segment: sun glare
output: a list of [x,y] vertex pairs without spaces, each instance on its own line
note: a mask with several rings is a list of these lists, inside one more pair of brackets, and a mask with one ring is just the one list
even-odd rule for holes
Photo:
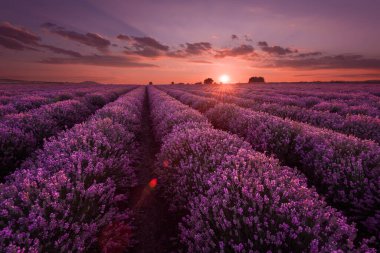
[[219,81],[224,84],[228,84],[230,81],[230,77],[228,75],[224,74],[219,77]]

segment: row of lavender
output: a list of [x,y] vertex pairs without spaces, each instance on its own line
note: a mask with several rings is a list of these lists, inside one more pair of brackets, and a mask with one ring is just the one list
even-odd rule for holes
[[0,98],[13,97],[21,96],[29,94],[30,95],[39,95],[46,96],[50,94],[53,94],[57,92],[70,92],[75,89],[87,91],[97,89],[111,88],[115,88],[120,85],[111,85],[91,84],[69,83],[24,83],[20,84],[8,83],[0,83]]
[[333,112],[343,116],[350,115],[365,115],[375,117],[380,117],[380,98],[376,95],[357,93],[351,94],[315,92],[316,93],[293,91],[282,91],[272,86],[274,89],[261,91],[256,90],[254,86],[237,86],[239,85],[233,87],[233,89],[225,89],[221,91],[216,87],[201,87],[205,91],[213,91],[217,90],[220,94],[234,95],[253,100],[259,104],[267,103],[272,104],[272,103],[285,106],[293,106],[320,111]]
[[378,197],[380,193],[380,146],[370,141],[365,141],[324,129],[317,128],[312,126],[273,116],[266,113],[257,112],[230,104],[215,103],[212,99],[182,93],[177,91],[167,90],[168,93],[195,108],[201,108],[215,127],[230,131],[242,137],[252,145],[254,149],[274,155],[284,163],[292,167],[297,167],[307,178],[309,182],[317,188],[318,192],[326,197],[329,203],[344,211],[349,218],[358,223],[364,232],[374,235],[379,238],[380,218],[380,201]]
[[[343,253],[354,249],[354,240],[356,236],[356,228],[348,224],[343,216],[324,202],[313,189],[307,188],[306,178],[290,168],[281,166],[277,160],[253,151],[249,144],[236,136],[213,128],[204,116],[153,87],[149,87],[149,98],[152,110],[151,112],[155,135],[162,146],[157,160],[159,189],[170,203],[172,209],[186,214],[179,223],[179,237],[188,252],[234,252],[279,251],[287,252],[295,250],[302,252],[331,252],[337,250]],[[370,251],[364,243],[358,251]]]
[[49,104],[33,110],[23,113],[7,115],[0,122],[0,178],[6,175],[14,169],[28,156],[35,150],[42,145],[44,138],[52,136],[63,130],[83,121],[95,111],[110,102],[116,99],[119,95],[124,93],[133,88],[132,86],[97,92],[88,94],[79,99],[72,99]]
[[[252,109],[256,111],[264,112],[284,118],[288,118],[297,121],[313,125],[319,127],[326,128],[343,133],[356,136],[362,139],[373,140],[380,144],[380,118],[363,115],[352,115],[342,116],[336,113],[306,109],[306,108],[289,105],[283,105],[275,103],[259,103],[253,99],[248,99],[226,94],[219,95],[215,92],[204,92],[197,90],[199,91],[192,91],[192,93],[202,96],[206,96],[214,99],[209,99],[207,103],[213,103],[215,104],[219,101],[236,104],[243,107]],[[189,99],[192,100],[191,95],[185,95],[190,96]],[[207,107],[199,109],[208,109]]]
[[102,90],[108,89],[108,90],[116,88],[114,86],[110,87],[98,86],[88,87],[76,86],[60,87],[62,86],[55,87],[49,86],[41,90],[34,86],[30,86],[29,89],[23,90],[15,89],[10,85],[0,85],[0,94],[2,89],[6,90],[3,95],[0,95],[0,119],[5,115],[28,111],[29,110],[37,108],[43,105],[75,98],[82,97],[86,94],[91,93]]
[[[311,107],[318,106],[322,102],[340,102],[345,105],[349,110],[350,106],[355,114],[355,106],[360,106],[364,104],[368,106],[372,106],[375,108],[379,107],[380,98],[364,90],[357,91],[353,93],[342,92],[326,91],[300,91],[296,89],[290,90],[279,90],[275,89],[262,91],[261,94],[251,87],[248,90],[249,95],[259,95],[258,99],[269,99],[272,95],[274,99],[278,99],[285,102],[286,102],[290,105],[297,105],[301,107]],[[356,113],[360,113],[360,109],[358,108]],[[246,94],[248,89],[245,89]]]
[[68,99],[72,98],[74,97],[67,94],[67,95],[60,96],[55,99],[56,98],[51,98],[45,97],[38,95],[30,95],[23,97],[11,98],[16,101],[12,102],[8,97],[6,101],[3,97],[2,100],[3,102],[7,101],[7,104],[0,104],[0,119],[4,116],[9,114],[13,114],[26,111],[32,109],[37,108],[43,105]]
[[272,103],[301,107],[302,108],[308,108],[313,110],[322,111],[334,112],[338,114],[343,116],[350,115],[364,115],[376,117],[380,117],[380,99],[374,96],[370,96],[370,97],[362,95],[358,96],[352,94],[348,99],[338,98],[329,99],[328,95],[312,95],[308,93],[304,94],[302,93],[298,95],[270,93],[266,93],[262,95],[258,95],[252,92],[244,96],[247,98],[254,99],[261,102]]
[[287,101],[291,105],[298,105],[302,107],[316,107],[314,108],[324,110],[323,105],[324,102],[335,104],[342,103],[340,109],[344,109],[339,113],[358,114],[365,114],[369,115],[372,113],[379,112],[380,106],[380,89],[378,84],[367,85],[337,85],[339,86],[330,85],[318,86],[318,88],[310,89],[310,87],[306,85],[301,85],[290,87],[286,85],[280,89],[278,84],[274,84],[262,90],[258,89],[254,86],[246,87],[248,86],[238,86],[246,91],[243,93],[249,93],[252,95],[257,95],[261,94],[263,99],[274,97],[278,98],[280,100]]
[[380,95],[380,90],[379,83],[312,83],[265,83],[261,84],[257,83],[247,85],[243,84],[237,86],[245,87],[258,92],[269,92],[273,91],[277,93],[286,94],[291,94],[303,96],[316,96],[323,97],[327,99],[350,99],[354,97],[365,95],[378,96]]
[[84,91],[73,90],[69,92],[57,91],[53,93],[47,94],[30,94],[26,95],[24,94],[19,96],[9,97],[4,97],[0,98],[0,118],[4,117],[5,115],[18,113],[21,112],[25,112],[29,110],[37,108],[43,105],[50,104],[56,102],[72,99],[84,96],[85,94],[94,92],[94,90],[90,90]]
[[[339,90],[329,89],[326,86],[320,87],[316,90],[308,90],[307,86],[302,87],[307,90],[300,90],[302,84],[292,89],[287,88],[283,89],[276,89],[266,90],[262,91],[262,94],[277,95],[282,96],[284,95],[296,99],[300,99],[304,98],[308,99],[317,98],[317,103],[319,99],[320,100],[331,102],[336,102],[340,101],[344,104],[350,106],[361,105],[364,101],[364,103],[369,105],[373,105],[378,108],[379,106],[379,100],[380,90],[379,86],[374,84],[369,87],[368,86],[364,87],[361,85],[357,85],[356,89],[349,91],[354,87],[350,86],[339,86]],[[250,88],[252,93],[256,93],[254,89]],[[312,105],[316,103],[309,103],[309,106],[314,106]]]
[[141,128],[141,114],[145,92],[145,88],[138,88],[123,96],[114,102],[97,111],[87,122],[76,125],[71,129],[61,133],[57,137],[53,137],[44,143],[43,149],[38,151],[36,156],[29,159],[0,186],[0,252],[110,252],[114,249],[121,253],[123,248],[128,246],[131,226],[131,210],[124,208],[129,198],[129,191],[136,183],[136,175],[132,165],[138,156],[138,135]]

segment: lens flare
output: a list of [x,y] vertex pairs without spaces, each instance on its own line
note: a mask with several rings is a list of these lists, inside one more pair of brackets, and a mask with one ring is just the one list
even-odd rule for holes
[[154,189],[157,185],[157,178],[153,178],[149,183],[149,187],[152,189]]

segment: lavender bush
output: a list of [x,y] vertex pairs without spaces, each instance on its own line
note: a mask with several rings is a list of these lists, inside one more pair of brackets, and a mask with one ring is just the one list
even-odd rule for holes
[[277,161],[268,158],[264,155],[247,150],[241,150],[237,155],[227,156],[219,166],[215,167],[215,172],[210,175],[206,183],[208,190],[202,193],[190,201],[189,215],[185,217],[180,225],[180,233],[181,241],[187,245],[189,252],[293,252],[345,252],[353,250],[353,241],[355,237],[356,229],[348,224],[343,216],[320,199],[314,190],[307,188],[306,180],[288,168],[279,166]]
[[[104,86],[80,87],[70,87],[69,85],[61,87],[49,86],[45,87],[41,90],[33,86],[31,90],[27,89],[24,85],[21,90],[13,90],[16,88],[0,85],[0,94],[1,92],[1,88],[10,89],[12,90],[12,94],[7,94],[10,96],[0,96],[0,118],[8,114],[12,114],[22,112],[26,112],[32,109],[35,109],[47,104],[73,99],[80,99],[84,97],[88,100],[87,102],[91,105],[91,98],[97,104],[102,99],[104,104],[104,99],[100,98],[105,94],[106,90],[111,96],[112,92],[114,95],[121,94],[129,89],[125,87],[122,88],[110,85]],[[106,99],[111,100],[116,99],[116,97],[112,98],[109,97]],[[102,104],[98,104],[98,106],[102,106]]]
[[[114,103],[108,105],[97,113],[87,122],[77,125],[73,128],[47,141],[36,157],[28,160],[0,186],[0,249],[7,252],[18,251],[38,252],[42,251],[55,252],[84,252],[105,250],[113,247],[128,248],[130,241],[128,231],[131,226],[130,221],[131,214],[129,210],[118,208],[120,201],[128,201],[128,190],[136,184],[135,172],[131,164],[135,160],[137,155],[134,151],[137,145],[136,134],[128,126],[122,124],[125,119],[118,123],[119,108],[124,105],[125,115],[136,115],[130,120],[139,125],[144,94],[144,89],[140,88],[127,94]],[[111,113],[115,106],[115,118]],[[112,242],[116,237],[118,241]],[[116,233],[126,233],[121,235]],[[108,230],[112,227],[113,231]]]
[[[347,89],[353,88],[348,86],[345,90],[343,86],[339,88],[345,91],[345,93],[337,92],[329,90],[327,86],[323,87],[323,91],[297,91],[303,87],[298,87],[289,90],[289,86],[280,89],[276,84],[276,87],[272,87],[272,89],[255,89],[254,87],[237,89],[230,89],[222,92],[223,95],[237,95],[237,96],[252,100],[259,104],[266,103],[273,103],[285,106],[295,106],[301,108],[311,108],[319,110],[335,112],[343,116],[351,114],[360,114],[377,117],[380,116],[379,98],[367,92],[357,91],[351,93],[347,93]],[[218,92],[218,90],[212,87],[209,87],[203,90],[214,92]]]
[[204,183],[207,178],[209,173],[213,172],[225,156],[236,154],[242,149],[251,150],[250,145],[236,136],[227,133],[223,131],[213,129],[209,127],[199,127],[190,129],[186,128],[179,129],[170,134],[160,149],[160,153],[157,158],[157,167],[161,168],[158,172],[159,176],[159,180],[163,186],[162,192],[170,201],[171,208],[174,210],[179,210],[186,207],[191,196],[195,196],[204,191]]
[[308,178],[311,183],[336,206],[345,211],[351,218],[365,227],[374,234],[378,236],[378,228],[371,230],[379,224],[379,201],[377,197],[380,192],[379,184],[380,174],[380,149],[378,145],[369,141],[363,141],[356,138],[335,133],[331,131],[316,128],[288,120],[284,120],[264,113],[258,113],[232,105],[220,104],[206,113],[211,122],[217,127],[236,133],[252,144],[254,149],[276,155],[282,161],[292,166],[297,166]]
[[[362,141],[351,136],[347,136],[323,129],[272,116],[268,114],[245,109],[229,104],[220,104],[206,112],[206,114],[214,126],[242,136],[253,145],[254,149],[274,155],[288,165],[297,167],[305,174],[312,185],[316,186],[319,192],[327,197],[328,201],[345,212],[353,220],[358,222],[363,232],[372,234],[380,238],[378,227],[380,223],[379,215],[380,211],[377,207],[379,202],[377,197],[380,191],[379,185],[380,171],[380,149],[378,145],[369,141]],[[181,99],[181,92],[168,90],[169,94]],[[349,117],[355,118],[355,122],[369,117],[361,115]],[[360,125],[351,123],[352,128],[360,129]],[[191,95],[186,97],[196,100],[199,96]]]
[[[215,106],[217,102],[214,98],[216,98],[220,101],[236,104],[243,107],[250,108],[256,111],[266,112],[273,115],[306,123],[319,127],[326,128],[343,133],[355,136],[364,139],[373,140],[380,143],[380,138],[378,129],[380,128],[380,120],[379,118],[362,115],[354,115],[342,116],[335,112],[330,112],[314,110],[309,109],[293,105],[285,105],[273,102],[271,103],[262,103],[255,100],[242,98],[226,94],[220,95],[217,93],[207,93],[196,91],[196,95],[190,94],[182,91],[168,89],[167,92],[184,103],[202,112],[203,112]],[[206,98],[203,96],[209,96]]]
[[[160,143],[164,137],[171,132],[175,126],[189,122],[207,123],[207,119],[198,112],[194,110],[189,110],[189,107],[185,105],[180,103],[154,88],[149,87],[148,92],[150,100],[152,120],[154,125],[154,130],[155,136]],[[166,103],[162,103],[163,99],[167,99]]]
[[[297,248],[301,251],[315,252],[340,250],[345,251],[354,249],[353,241],[356,235],[356,229],[347,223],[346,219],[338,212],[326,204],[313,189],[308,189],[305,178],[292,169],[280,166],[277,160],[252,151],[251,147],[245,142],[233,135],[213,129],[205,121],[192,122],[191,118],[184,122],[183,117],[175,115],[171,117],[179,117],[178,126],[162,130],[167,134],[160,134],[163,144],[157,159],[158,172],[161,191],[175,210],[184,210],[188,214],[180,224],[180,237],[188,252],[250,252],[267,250],[285,251]],[[153,124],[161,129],[161,122],[166,120],[165,115],[179,108],[183,115],[194,115],[193,110],[176,101],[154,88],[149,88],[150,101],[153,108],[152,113]],[[166,110],[169,106],[172,110]]]
[[1,123],[3,126],[0,137],[0,150],[2,151],[0,155],[0,168],[1,166],[0,176],[2,177],[6,175],[19,165],[30,153],[40,146],[45,138],[55,135],[60,131],[71,127],[75,124],[81,122],[106,102],[114,100],[117,93],[111,92],[112,93],[104,92],[104,94],[89,94],[82,100],[68,100],[42,106],[42,107],[23,113],[7,115],[3,118]]
[[48,98],[40,96],[32,95],[33,96],[28,96],[20,99],[14,102],[13,105],[16,109],[16,110],[20,112],[29,110],[40,106],[48,103],[49,102]]
[[[377,143],[338,133],[348,133],[364,139],[379,140],[379,124],[378,111],[380,107],[379,89],[369,85],[365,91],[361,87],[347,85],[345,93],[338,91],[337,86],[327,85],[322,89],[319,85],[300,86],[295,84],[235,85],[222,86],[200,85],[150,86],[146,87],[87,85],[80,86],[60,85],[48,86],[35,84],[9,87],[0,84],[0,156],[11,165],[3,168],[6,174],[13,166],[21,165],[0,183],[0,252],[128,252],[134,244],[134,235],[139,228],[133,220],[136,213],[130,200],[135,198],[135,190],[131,191],[137,184],[136,167],[148,155],[143,155],[147,141],[146,108],[148,101],[154,137],[161,146],[156,158],[154,178],[147,184],[165,199],[174,218],[169,222],[177,225],[178,252],[376,252],[370,245],[378,246],[380,221],[379,199],[380,187],[380,148]],[[370,240],[364,238],[374,235]]]
[[3,105],[0,104],[0,119],[5,115],[9,114],[16,113],[18,112],[16,108],[12,105],[11,104]]

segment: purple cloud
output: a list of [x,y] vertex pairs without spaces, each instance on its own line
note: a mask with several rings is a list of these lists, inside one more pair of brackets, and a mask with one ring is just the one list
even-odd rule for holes
[[16,41],[26,44],[30,45],[34,45],[38,43],[41,39],[41,38],[23,28],[15,26],[8,22],[2,22],[4,23],[0,23],[0,36],[15,40]]
[[127,35],[120,34],[116,37],[121,40],[131,41],[132,39],[132,37]]
[[233,34],[231,36],[232,41],[233,40],[238,40],[239,39],[237,35]]
[[121,34],[116,37],[119,39],[127,42],[129,44],[124,48],[127,49],[123,52],[128,55],[136,55],[140,56],[153,58],[160,57],[169,57],[182,58],[200,55],[209,52],[213,51],[211,43],[207,42],[203,42],[189,43],[181,44],[179,49],[170,50],[170,47],[161,43],[155,39],[150,37],[142,37],[130,36]]
[[40,61],[40,63],[57,64],[76,64],[93,65],[97,66],[118,67],[139,67],[137,68],[146,67],[157,67],[157,65],[150,64],[138,62],[135,58],[129,58],[121,56],[95,55],[82,56],[78,57],[66,58],[50,58]]
[[259,41],[258,44],[258,46],[263,47],[268,47],[268,43],[265,41]]
[[214,56],[217,58],[222,58],[228,56],[233,57],[240,56],[249,55],[254,52],[254,48],[250,45],[249,45],[244,44],[237,47],[229,49],[225,49],[217,51],[217,54]]
[[71,50],[64,49],[49,45],[45,45],[43,44],[38,46],[45,48],[57,54],[67,55],[69,56],[76,57],[80,57],[83,56],[79,53],[75,51]]
[[307,58],[300,58],[280,59],[276,59],[265,67],[270,67],[307,69],[373,69],[380,70],[380,59],[365,58],[361,55],[334,55],[330,56]]
[[167,52],[167,56],[171,57],[180,58],[184,58],[189,57],[202,55],[206,53],[212,53],[213,49],[211,43],[207,42],[198,42],[194,43],[190,43],[180,44],[181,49],[179,49],[172,51]]
[[117,36],[118,39],[127,41],[132,43],[137,47],[150,47],[158,50],[167,51],[169,50],[169,46],[164,45],[159,42],[156,40],[150,37],[141,37],[129,36],[120,34],[120,35]]
[[297,51],[299,50],[294,50],[287,48],[286,48],[279,46],[269,46],[267,42],[265,41],[261,41],[257,43],[265,53],[266,52],[273,55],[277,55],[281,56],[291,54],[299,52]]
[[82,55],[80,53],[70,50],[64,49],[49,45],[42,44],[40,43],[41,39],[40,37],[23,28],[13,25],[7,22],[5,22],[0,24],[0,45],[6,48],[14,50],[28,50],[39,51],[35,48],[42,48],[47,49],[52,52],[58,54],[69,55],[67,56],[78,57]]
[[149,37],[141,37],[129,36],[120,34],[116,37],[119,39],[128,42],[128,46],[125,47],[126,51],[124,52],[128,55],[138,55],[140,56],[153,58],[164,55],[169,50],[169,46],[164,45],[153,38]]
[[185,50],[186,53],[190,55],[199,55],[204,53],[205,52],[212,50],[212,46],[211,43],[207,42],[199,42],[195,43],[186,43]]
[[322,53],[320,52],[311,52],[309,53],[300,53],[296,56],[299,57],[303,57],[301,58],[305,57],[318,56],[322,55]]
[[72,40],[87,46],[93,47],[103,52],[106,51],[111,44],[111,42],[100,35],[95,33],[89,33],[84,34],[73,31],[67,30],[65,28],[52,23],[45,23],[41,26],[50,32],[54,34],[58,35],[67,39]]
[[18,51],[27,50],[32,50],[37,51],[36,49],[26,46],[23,44],[13,39],[5,37],[0,36],[0,45],[6,48],[13,50],[20,50]]
[[[6,22],[0,24],[0,45],[6,48],[14,50],[33,50],[37,51],[38,50],[29,46],[30,45],[39,48],[48,50],[56,54],[60,54],[71,57],[67,58],[59,58],[53,57],[39,61],[43,63],[58,64],[79,64],[103,66],[126,67],[155,67],[155,65],[138,62],[135,58],[131,58],[120,56],[96,55],[83,55],[75,51],[61,48],[54,46],[40,43],[41,39],[40,37],[22,28],[18,27]],[[51,23],[46,23],[42,26],[52,32],[87,45],[95,47],[102,51],[104,51],[109,44],[108,44],[107,40],[103,39],[100,35],[88,33],[85,35],[65,30],[64,28]],[[142,40],[142,43],[149,43],[149,40]]]

